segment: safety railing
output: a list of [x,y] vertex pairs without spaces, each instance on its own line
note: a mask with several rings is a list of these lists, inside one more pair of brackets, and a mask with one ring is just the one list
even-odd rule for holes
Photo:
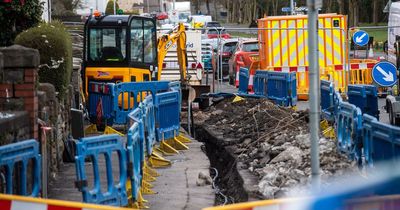
[[[321,84],[321,101],[322,113],[328,113],[321,116],[325,119],[330,119],[329,116],[335,116],[334,121],[335,129],[339,151],[347,154],[350,158],[359,160],[359,164],[364,158],[366,166],[371,167],[375,166],[377,162],[385,161],[396,162],[400,159],[400,150],[398,136],[400,136],[400,128],[379,122],[377,118],[379,111],[377,105],[377,94],[376,87],[368,85],[349,85],[348,102],[344,102],[341,97],[339,92],[335,91],[333,92],[332,83],[324,80]],[[332,100],[332,93],[333,95],[333,109],[328,109]]]
[[363,113],[371,115],[379,119],[379,114],[378,103],[377,96],[378,98],[377,90],[376,86],[368,85],[349,85],[348,88],[348,92],[347,94],[349,103],[353,104],[360,108],[362,112]]
[[[296,72],[279,72],[271,71],[257,70],[252,80],[254,81],[254,93],[250,93],[252,97],[267,98],[274,101],[277,104],[283,106],[296,106],[297,102],[296,76]],[[244,68],[241,68],[241,78],[239,84],[239,94],[248,94],[248,69]]]
[[268,71],[256,71],[254,78],[254,93],[257,95],[262,95],[267,96],[268,90],[267,86],[268,78]]
[[[76,155],[75,160],[77,180],[75,184],[78,189],[82,192],[83,202],[106,205],[119,206],[126,206],[128,203],[125,184],[127,179],[126,168],[127,164],[126,153],[122,139],[119,135],[114,134],[112,135],[107,135],[88,137],[80,139],[76,146]],[[93,169],[94,185],[92,189],[89,189],[88,182],[87,172],[85,169],[85,161],[88,157],[92,163]],[[100,170],[104,170],[105,168],[107,176],[106,188],[106,192],[102,192],[102,188],[100,178]],[[119,167],[119,181],[115,182],[113,178],[113,167]],[[112,164],[112,154],[117,152],[118,161],[118,165],[116,166]],[[105,167],[104,169],[99,161],[101,156],[104,156],[105,162]]]
[[[134,207],[141,208],[145,207],[142,193],[154,194],[148,180],[153,180],[158,174],[146,165],[149,164],[155,167],[169,166],[171,163],[153,151],[156,144],[160,144],[157,150],[165,154],[177,153],[178,149],[188,149],[178,138],[185,139],[179,136],[180,122],[181,98],[182,96],[180,82],[143,82],[141,83],[122,83],[109,86],[114,89],[111,93],[111,100],[106,101],[114,108],[112,118],[113,123],[120,124],[126,124],[128,128],[126,146],[118,135],[107,135],[90,137],[81,139],[77,145],[76,163],[77,177],[76,185],[82,192],[84,202],[117,206],[125,206],[129,204]],[[107,191],[103,193],[100,189],[99,168],[98,156],[104,155],[106,159],[105,168],[107,175]],[[94,185],[93,189],[88,189],[87,176],[84,166],[84,161],[89,157],[93,163]],[[115,183],[111,176],[113,169],[111,162],[111,153],[118,153],[119,169],[119,182]],[[102,93],[97,96],[100,101],[104,94]]]
[[334,116],[335,118],[334,111],[334,92],[335,94],[333,83],[323,80],[321,80],[321,110],[323,117],[329,121],[334,121]]
[[[3,183],[5,183],[5,194],[13,194],[36,197],[40,195],[39,194],[41,183],[41,157],[39,153],[39,143],[35,140],[27,140],[20,142],[2,146],[0,148],[0,173],[5,172],[4,177]],[[29,190],[27,185],[28,181],[32,180],[32,186]],[[15,179],[19,183],[14,183]],[[32,172],[29,172],[29,167]],[[6,170],[1,170],[3,168]],[[18,177],[18,179],[14,178]]]
[[89,116],[91,123],[99,125],[102,124],[111,126],[114,122],[114,103],[115,91],[114,93],[115,87],[115,83],[108,83],[90,82],[88,87],[89,97],[88,102],[89,112]]
[[180,112],[179,101],[180,101],[179,97],[179,93],[176,91],[168,91],[170,92],[161,93],[157,94],[156,99],[156,108],[157,112],[156,119],[157,124],[156,128],[157,138],[160,141],[167,139],[174,138],[175,134],[179,133],[180,125],[180,118],[179,120]]
[[249,69],[242,67],[241,67],[239,71],[239,93],[246,93],[248,92],[249,76]]

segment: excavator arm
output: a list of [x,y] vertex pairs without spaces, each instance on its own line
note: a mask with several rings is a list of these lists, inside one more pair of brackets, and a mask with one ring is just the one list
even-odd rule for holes
[[158,65],[157,80],[161,80],[161,75],[163,68],[163,62],[168,51],[175,43],[177,45],[178,61],[180,67],[180,71],[181,81],[182,83],[186,81],[187,61],[186,42],[186,38],[185,27],[182,23],[179,23],[178,27],[161,36],[158,40]]

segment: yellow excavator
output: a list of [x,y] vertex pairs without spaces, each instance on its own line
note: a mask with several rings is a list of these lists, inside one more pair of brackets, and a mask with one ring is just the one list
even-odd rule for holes
[[[178,60],[180,71],[180,79],[182,86],[189,86],[187,75],[186,33],[184,25],[180,24],[175,28],[157,38],[156,20],[148,17],[127,15],[113,15],[103,16],[96,11],[87,21],[84,28],[84,46],[82,70],[82,77],[83,83],[82,91],[86,102],[89,97],[89,82],[104,83],[139,82],[152,81],[160,80],[163,67],[163,62],[169,49],[175,45],[177,46]],[[162,157],[157,153],[153,151],[149,160],[153,166],[165,166],[171,163]],[[98,100],[96,105],[90,105],[89,110],[92,119],[97,117],[97,107],[102,100]],[[131,100],[131,95],[126,94],[118,96],[119,105],[121,106],[121,102]],[[157,177],[157,173],[145,165],[145,172],[146,173]],[[143,178],[143,192],[151,193],[147,183]],[[138,202],[132,206],[136,207],[143,207],[143,200],[139,194]],[[124,109],[133,108],[134,104],[123,103]],[[101,119],[98,125],[103,126],[108,124],[107,120]],[[98,127],[94,126],[93,131],[97,130]],[[138,97],[137,101],[143,99]],[[144,178],[149,176],[144,174]],[[105,127],[106,131],[109,127]],[[118,131],[113,130],[114,133]]]
[[112,83],[127,82],[156,81],[160,80],[163,67],[163,61],[169,49],[175,44],[177,45],[178,60],[180,68],[181,80],[182,84],[187,80],[186,75],[187,60],[186,47],[186,36],[184,24],[180,24],[174,29],[157,39],[156,20],[148,17],[128,15],[113,15],[103,16],[96,11],[86,22],[84,30],[84,50],[82,74],[83,82],[83,88],[86,99],[88,96],[88,85],[90,81],[103,82],[114,82]]

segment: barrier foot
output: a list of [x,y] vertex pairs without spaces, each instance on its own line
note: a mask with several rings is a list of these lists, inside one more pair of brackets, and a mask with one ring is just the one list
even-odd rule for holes
[[153,177],[159,177],[160,175],[157,171],[153,169],[148,165],[147,161],[144,161],[144,171],[149,174]]
[[181,142],[176,138],[174,136],[174,138],[166,140],[165,141],[168,145],[172,146],[174,149],[179,150],[187,150],[189,149],[188,146],[187,146]]
[[156,178],[151,176],[151,175],[143,171],[143,180],[150,182],[152,182],[156,181]]
[[163,154],[168,156],[168,155],[170,156],[175,154],[179,154],[179,152],[167,143],[165,141],[161,141],[160,144],[159,148],[156,149],[161,152]]
[[86,127],[84,132],[85,134],[85,136],[89,134],[94,134],[98,133],[97,126],[94,124],[89,125],[88,127]]
[[154,186],[149,183],[143,180],[142,181],[142,185],[141,192],[146,195],[150,195],[155,194],[157,193],[151,189]]
[[180,135],[176,137],[180,142],[185,143],[190,143],[193,141],[191,140],[183,134],[180,134]]
[[329,124],[327,120],[324,120],[320,122],[321,131],[322,130],[324,130],[328,128],[329,126]]
[[335,131],[333,127],[329,127],[325,129],[324,128],[323,132],[322,132],[325,137],[328,138],[334,139],[335,137]]
[[121,136],[123,136],[125,135],[120,132],[109,126],[106,126],[105,131],[104,129],[104,134],[117,134]]
[[234,103],[237,102],[242,101],[245,99],[239,96],[235,96],[235,97],[232,102]]
[[154,151],[153,152],[149,158],[149,162],[152,167],[157,168],[166,167],[171,165],[171,162],[168,160],[164,158],[160,155]]

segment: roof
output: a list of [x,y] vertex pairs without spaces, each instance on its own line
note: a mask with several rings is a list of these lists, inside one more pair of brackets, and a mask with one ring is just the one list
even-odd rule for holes
[[87,24],[90,26],[118,26],[116,25],[124,26],[128,26],[131,20],[134,19],[144,19],[153,20],[153,18],[141,16],[131,15],[105,15],[107,16],[102,16],[98,18],[90,17],[88,20]]

